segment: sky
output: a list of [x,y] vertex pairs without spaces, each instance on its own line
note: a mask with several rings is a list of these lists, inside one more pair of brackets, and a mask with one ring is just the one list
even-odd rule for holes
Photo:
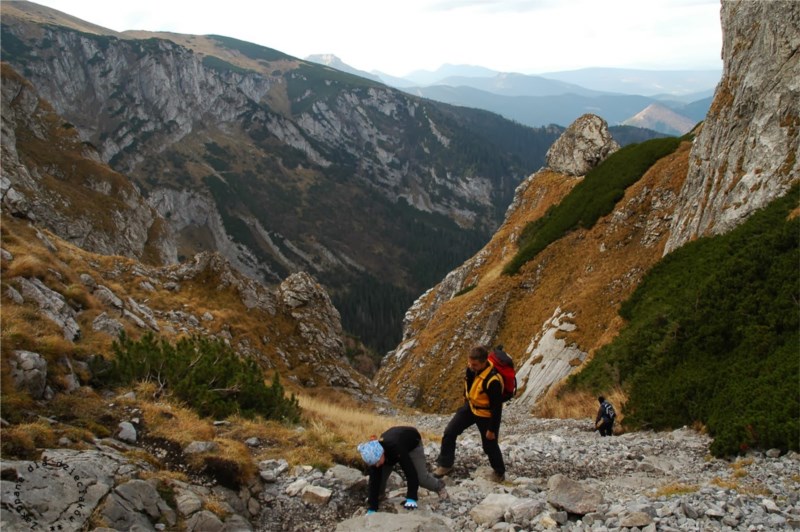
[[417,70],[434,70],[445,64],[482,66],[496,71],[534,74],[592,67],[610,67],[655,70],[687,70],[722,69],[721,52],[720,0],[247,0],[200,1],[164,0],[109,1],[105,0],[36,0],[42,4],[115,31],[134,30],[167,31],[189,34],[219,34],[266,46],[302,59],[312,54],[334,54],[351,67],[370,72],[377,71],[400,77]]

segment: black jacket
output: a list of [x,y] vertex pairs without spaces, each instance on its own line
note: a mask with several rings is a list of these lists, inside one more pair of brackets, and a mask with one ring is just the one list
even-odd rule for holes
[[399,463],[407,482],[407,498],[417,500],[419,483],[417,472],[408,453],[421,444],[421,436],[417,429],[413,427],[400,426],[390,428],[380,436],[379,441],[384,448],[385,461],[381,467],[372,466],[368,467],[369,479],[369,494],[368,499],[369,509],[378,511],[381,483],[384,468],[388,467],[390,472],[395,465]]

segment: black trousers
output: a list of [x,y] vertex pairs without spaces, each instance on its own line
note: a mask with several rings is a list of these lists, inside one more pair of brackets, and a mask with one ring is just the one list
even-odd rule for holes
[[610,419],[603,418],[602,423],[598,429],[601,436],[613,436],[613,428],[614,420]]
[[479,428],[484,453],[488,456],[491,466],[495,472],[501,475],[505,474],[505,465],[499,445],[499,432],[494,440],[487,440],[486,435],[490,422],[490,418],[475,416],[467,404],[457,410],[445,429],[441,445],[440,454],[436,461],[439,466],[446,467],[452,467],[455,459],[456,440],[465,430],[474,424]]

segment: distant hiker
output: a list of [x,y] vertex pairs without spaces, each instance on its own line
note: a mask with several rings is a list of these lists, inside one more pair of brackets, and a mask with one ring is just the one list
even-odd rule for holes
[[359,444],[357,448],[368,467],[369,481],[368,514],[378,511],[380,497],[385,493],[387,480],[396,464],[400,465],[407,482],[406,500],[403,507],[410,510],[417,509],[418,486],[437,492],[440,499],[447,499],[447,494],[444,482],[430,475],[427,470],[421,435],[415,427],[397,426],[385,431],[379,438]]
[[600,431],[601,436],[612,436],[613,432],[613,426],[616,415],[614,408],[611,403],[607,402],[603,396],[599,396],[598,399],[600,405],[595,422],[595,429]]
[[491,479],[501,483],[505,478],[505,466],[499,444],[499,430],[502,413],[503,380],[489,360],[486,348],[480,346],[472,349],[468,356],[465,380],[465,404],[457,410],[445,429],[442,439],[440,454],[436,461],[437,465],[434,475],[441,477],[452,470],[455,459],[456,439],[469,427],[476,423],[481,437],[484,453],[488,456],[493,472]]

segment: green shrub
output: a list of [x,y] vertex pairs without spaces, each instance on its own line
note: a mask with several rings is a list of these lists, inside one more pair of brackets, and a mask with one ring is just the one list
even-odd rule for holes
[[296,397],[286,398],[278,374],[274,375],[271,386],[265,384],[262,371],[253,360],[242,360],[225,342],[195,336],[181,339],[173,345],[164,339],[159,340],[151,333],[147,333],[139,341],[132,340],[123,333],[113,345],[115,357],[100,378],[104,384],[125,385],[140,381],[153,381],[158,383],[203,416],[221,418],[236,414],[251,418],[257,415],[270,419],[298,422],[300,418],[300,409]]
[[559,204],[552,207],[540,218],[529,223],[523,230],[518,243],[519,251],[504,268],[504,274],[516,274],[522,266],[553,242],[561,238],[568,232],[579,227],[590,229],[599,218],[611,212],[618,201],[623,198],[626,189],[639,180],[655,162],[676,150],[682,139],[673,137],[649,140],[640,144],[632,144],[624,147],[611,155],[602,163],[586,175]]
[[800,261],[800,218],[789,219],[789,213],[797,206],[799,189],[796,185],[788,194],[752,216],[748,221],[726,235],[699,239],[671,252],[651,270],[619,312],[629,322],[616,340],[599,351],[582,372],[569,379],[565,390],[576,389],[602,390],[618,384],[629,392],[625,422],[635,428],[671,429],[701,421],[715,439],[710,451],[718,456],[732,455],[750,448],[774,448],[798,450],[800,439],[800,395],[798,391],[800,329],[798,265]]

